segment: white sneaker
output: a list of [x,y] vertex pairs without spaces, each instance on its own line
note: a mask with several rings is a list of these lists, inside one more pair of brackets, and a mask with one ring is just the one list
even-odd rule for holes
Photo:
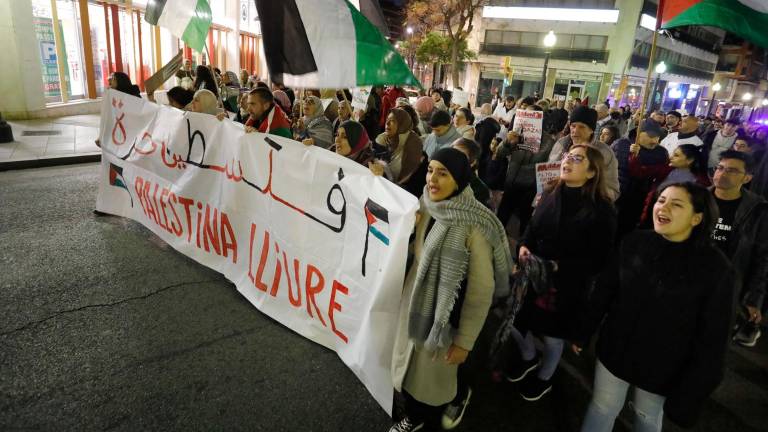
[[422,423],[418,424],[414,424],[407,416],[399,422],[395,424],[390,428],[388,432],[414,432],[419,430],[423,428],[424,424]]
[[463,416],[469,403],[472,393],[471,388],[469,388],[465,399],[461,401],[458,405],[450,404],[445,409],[442,419],[442,426],[444,430],[449,430],[453,429],[459,425],[463,418]]

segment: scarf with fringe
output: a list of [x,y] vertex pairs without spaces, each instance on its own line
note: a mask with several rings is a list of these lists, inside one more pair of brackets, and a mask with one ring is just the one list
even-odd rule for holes
[[471,189],[468,185],[462,192],[452,198],[436,202],[430,200],[426,187],[421,199],[422,207],[436,220],[425,240],[421,259],[418,267],[409,310],[409,337],[417,344],[431,351],[451,346],[455,332],[448,321],[458,296],[462,281],[466,278],[469,264],[469,251],[467,247],[467,240],[473,227],[478,229],[492,247],[495,288],[495,297],[506,296],[509,290],[508,278],[513,264],[505,230],[495,215],[475,199]]

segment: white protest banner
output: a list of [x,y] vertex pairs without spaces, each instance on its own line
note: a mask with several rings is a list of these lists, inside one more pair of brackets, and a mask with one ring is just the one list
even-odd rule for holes
[[364,87],[359,87],[351,89],[352,98],[351,105],[355,109],[365,110],[367,106],[367,102],[372,88],[372,86],[366,86]]
[[545,186],[552,181],[559,178],[560,174],[561,162],[546,162],[542,163],[537,163],[535,167],[536,185],[537,193],[532,203],[532,207],[536,207],[543,193]]
[[513,130],[522,134],[523,141],[517,146],[521,149],[528,150],[534,153],[539,152],[541,142],[543,126],[543,112],[539,111],[531,111],[518,109],[516,112],[513,125]]
[[101,122],[102,167],[96,208],[100,211],[133,219],[143,224],[178,251],[225,275],[256,308],[299,334],[336,352],[386,411],[391,414],[393,394],[390,365],[405,268],[408,238],[415,221],[417,199],[387,180],[372,175],[368,169],[334,153],[277,136],[258,133],[245,134],[242,125],[203,114],[186,112],[154,104],[110,89],[105,93]]
[[468,103],[469,99],[469,94],[467,91],[459,90],[453,90],[452,95],[451,102],[461,107],[465,107]]

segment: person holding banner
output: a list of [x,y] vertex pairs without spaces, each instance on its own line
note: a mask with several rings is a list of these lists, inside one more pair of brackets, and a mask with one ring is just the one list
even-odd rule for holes
[[313,141],[310,143],[305,143],[305,145],[315,145],[327,149],[331,146],[333,138],[333,128],[331,123],[325,115],[325,111],[322,103],[319,97],[315,96],[308,96],[304,101],[304,117],[299,120],[299,129],[295,134],[295,139],[302,142],[307,141]]
[[[525,261],[532,256],[555,263],[551,286],[543,288],[540,295],[531,289],[527,292],[511,333],[521,355],[505,373],[508,382],[521,382],[520,394],[526,401],[536,401],[552,390],[551,380],[559,363],[566,340],[577,340],[592,279],[602,270],[613,247],[616,224],[616,216],[605,182],[605,171],[602,155],[597,149],[583,145],[573,145],[563,157],[559,179],[555,185],[546,189],[526,231],[520,242],[519,261]],[[543,340],[543,354],[539,360],[534,343],[534,333]]]
[[346,120],[339,125],[338,132],[335,139],[335,144],[329,150],[334,151],[340,155],[348,158],[366,167],[372,161],[373,157],[370,140],[364,127],[358,122],[351,120]]
[[400,319],[393,352],[392,369],[394,387],[405,396],[405,417],[390,428],[390,432],[406,432],[418,430],[423,427],[452,429],[460,423],[472,393],[465,364],[485,321],[494,295],[503,296],[509,291],[508,282],[512,261],[504,230],[491,211],[475,200],[469,184],[472,173],[468,158],[461,152],[451,147],[436,151],[429,163],[426,186],[421,197],[421,216],[415,228],[414,261],[406,278],[400,312]]
[[422,192],[424,177],[419,178],[418,173],[426,162],[423,156],[422,142],[418,135],[412,131],[411,116],[402,109],[394,108],[390,112],[385,125],[385,131],[376,138],[376,143],[388,150],[382,161],[386,163],[392,177],[392,181],[417,196]]
[[245,132],[250,133],[256,131],[285,137],[290,139],[293,138],[291,133],[290,124],[283,110],[276,104],[273,96],[269,89],[262,87],[256,87],[247,95],[247,109],[249,114],[249,118],[245,124]]

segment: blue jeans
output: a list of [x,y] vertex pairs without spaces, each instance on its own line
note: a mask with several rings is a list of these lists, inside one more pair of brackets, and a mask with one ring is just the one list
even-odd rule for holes
[[[581,430],[583,432],[611,432],[616,418],[622,409],[625,401],[630,384],[615,376],[598,360],[596,366],[593,396],[587,411]],[[660,432],[662,428],[664,397],[659,395],[647,392],[635,387],[634,391],[633,400],[630,404],[635,414],[633,432]]]

